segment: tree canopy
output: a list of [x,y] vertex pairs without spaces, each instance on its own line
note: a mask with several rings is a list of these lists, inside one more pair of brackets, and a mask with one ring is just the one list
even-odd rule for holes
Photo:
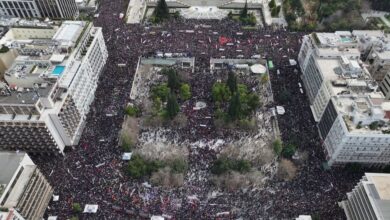
[[167,117],[171,119],[173,119],[178,113],[180,109],[178,104],[177,101],[175,94],[171,93],[170,94],[168,97],[167,105],[166,109]]
[[229,104],[228,113],[229,119],[234,121],[240,118],[241,111],[241,107],[240,94],[237,92],[232,96]]
[[169,9],[165,0],[159,0],[155,9],[154,14],[155,17],[157,22],[160,22],[168,18],[169,18]]

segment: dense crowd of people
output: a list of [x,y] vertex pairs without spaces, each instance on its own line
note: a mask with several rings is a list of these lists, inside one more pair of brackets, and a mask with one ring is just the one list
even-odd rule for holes
[[[59,196],[59,201],[51,202],[47,211],[46,216],[57,216],[62,220],[75,215],[72,210],[72,203],[100,205],[96,214],[79,214],[80,219],[146,219],[153,215],[160,215],[170,219],[271,219],[280,219],[296,217],[300,214],[317,214],[326,218],[343,219],[343,211],[336,205],[362,174],[348,174],[342,170],[336,169],[326,172],[321,166],[324,160],[321,144],[305,95],[300,92],[298,84],[300,82],[299,67],[289,65],[289,58],[296,59],[300,46],[300,39],[304,33],[293,33],[283,29],[264,28],[257,30],[244,30],[236,23],[230,20],[212,21],[190,20],[171,20],[157,27],[141,25],[128,25],[119,18],[119,13],[123,13],[125,3],[121,1],[102,0],[100,4],[99,15],[94,21],[95,25],[102,27],[109,55],[106,66],[102,74],[80,143],[67,152],[64,157],[50,158],[35,158],[37,163],[55,189],[54,194]],[[208,181],[187,181],[183,187],[167,189],[150,185],[143,180],[133,180],[124,174],[125,164],[121,159],[121,150],[118,146],[118,136],[124,117],[123,108],[129,100],[129,93],[139,56],[155,56],[158,52],[167,53],[181,53],[195,58],[195,72],[190,81],[194,96],[207,102],[210,96],[205,89],[211,87],[210,58],[250,58],[257,54],[273,62],[276,67],[269,72],[275,100],[274,105],[283,105],[287,111],[278,120],[283,142],[295,141],[300,150],[309,152],[309,159],[302,165],[296,178],[287,182],[276,179],[272,180],[262,189],[251,189],[228,192],[220,191]],[[207,173],[207,167],[216,157],[212,149],[190,149],[190,170],[197,169]],[[192,141],[213,136],[213,130],[198,126],[200,120],[213,116],[209,109],[192,115],[188,120],[190,125],[194,125],[194,132],[187,138]],[[278,97],[285,88],[291,93],[289,101],[282,103]],[[105,115],[109,112],[117,112],[112,118]],[[212,124],[211,119],[200,123]],[[189,114],[191,107],[182,111]],[[195,101],[190,101],[190,106],[194,105]],[[122,67],[117,64],[127,64]]]

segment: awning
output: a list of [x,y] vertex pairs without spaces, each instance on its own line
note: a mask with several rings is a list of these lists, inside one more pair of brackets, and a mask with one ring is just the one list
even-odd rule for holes
[[252,65],[250,69],[251,69],[252,73],[258,74],[262,74],[266,73],[266,67],[260,64],[256,64]]

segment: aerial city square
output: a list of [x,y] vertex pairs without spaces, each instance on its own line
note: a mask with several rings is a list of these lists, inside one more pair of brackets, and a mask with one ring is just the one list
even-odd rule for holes
[[384,0],[48,0],[0,0],[0,220],[154,219],[221,219],[376,220],[390,220],[390,1]]

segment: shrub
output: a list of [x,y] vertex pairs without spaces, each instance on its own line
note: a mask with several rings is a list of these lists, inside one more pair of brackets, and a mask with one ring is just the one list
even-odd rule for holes
[[2,46],[1,50],[0,48],[0,53],[5,53],[9,51],[9,48],[6,46]]
[[222,157],[216,160],[211,168],[211,171],[213,174],[220,175],[227,172],[231,170],[236,171],[241,173],[245,173],[250,171],[251,167],[251,165],[249,161],[247,160],[239,159],[237,160],[224,157]]
[[280,139],[276,139],[272,144],[274,151],[276,155],[280,156],[281,153],[283,149],[282,144]]
[[72,206],[73,211],[76,213],[81,213],[82,209],[81,210],[81,205],[78,203],[73,203]]
[[296,149],[295,145],[291,144],[288,144],[288,145],[284,147],[282,151],[282,155],[287,158],[291,158],[295,153]]
[[190,99],[191,98],[191,94],[190,87],[187,83],[183,83],[182,85],[181,83],[180,90],[180,95],[181,99],[186,100]]
[[171,167],[172,172],[177,173],[183,173],[187,170],[188,166],[187,162],[185,160],[181,159],[174,159],[174,160],[170,162],[169,166]]
[[128,116],[133,117],[137,117],[141,116],[142,111],[141,110],[139,107],[135,106],[128,106],[127,108],[126,106],[125,112]]
[[133,149],[134,145],[134,144],[131,138],[127,135],[122,135],[122,141],[121,145],[123,152],[129,152]]
[[377,121],[375,121],[373,122],[369,125],[369,128],[372,130],[376,130],[379,126],[379,122]]
[[163,167],[162,163],[159,161],[148,161],[144,159],[144,158],[137,154],[133,155],[127,166],[127,173],[132,177],[136,179],[138,179],[144,176],[149,175],[153,172],[157,171],[159,168]]

